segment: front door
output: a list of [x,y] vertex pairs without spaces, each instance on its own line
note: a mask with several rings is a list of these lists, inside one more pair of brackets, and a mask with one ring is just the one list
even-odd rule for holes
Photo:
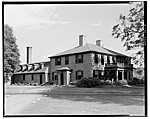
[[64,85],[64,77],[63,72],[61,72],[60,77],[60,84],[63,85]]
[[42,73],[40,76],[40,84],[42,84]]

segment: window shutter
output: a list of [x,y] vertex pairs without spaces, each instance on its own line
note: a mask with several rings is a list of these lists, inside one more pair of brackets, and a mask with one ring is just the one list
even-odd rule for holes
[[75,57],[75,61],[77,64],[77,54]]
[[83,71],[81,71],[82,76],[83,78]]
[[93,70],[93,77],[95,77],[95,70]]
[[76,80],[78,80],[78,72],[76,70]]

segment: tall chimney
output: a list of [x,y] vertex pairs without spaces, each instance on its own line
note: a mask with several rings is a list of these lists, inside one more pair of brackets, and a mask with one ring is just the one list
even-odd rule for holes
[[103,43],[102,40],[96,40],[96,45],[102,47],[103,47]]
[[83,46],[84,35],[79,35],[79,46]]
[[32,47],[27,47],[27,64],[32,63]]

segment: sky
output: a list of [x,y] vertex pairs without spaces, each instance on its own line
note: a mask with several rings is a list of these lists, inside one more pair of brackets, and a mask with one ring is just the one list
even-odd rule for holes
[[32,62],[50,61],[48,57],[64,51],[78,46],[79,35],[85,35],[84,44],[89,43],[96,44],[96,40],[102,40],[104,47],[130,56],[133,53],[130,51],[126,52],[126,48],[123,47],[123,42],[119,39],[113,38],[112,33],[112,27],[119,22],[119,15],[122,14],[127,15],[131,7],[127,4],[80,4],[76,5],[72,4],[51,4],[39,5],[37,4],[33,5],[29,4],[24,5],[22,4],[18,5],[12,4],[14,5],[4,5],[4,24],[7,24],[13,28],[13,33],[17,40],[16,42],[20,53],[21,64],[26,64],[26,47],[31,45],[32,49]]

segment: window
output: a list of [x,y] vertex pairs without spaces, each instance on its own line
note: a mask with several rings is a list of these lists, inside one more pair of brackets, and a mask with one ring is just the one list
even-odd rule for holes
[[127,76],[127,71],[124,71],[124,79],[127,80],[128,79]]
[[120,63],[124,63],[124,58],[120,58]]
[[101,70],[93,70],[93,77],[96,77],[100,79],[101,75]]
[[25,80],[25,73],[23,76],[23,80]]
[[54,80],[54,72],[52,72],[52,80]]
[[80,55],[76,55],[76,63],[83,63],[83,54],[78,54]]
[[34,80],[33,73],[32,75],[32,80]]
[[68,65],[69,63],[69,56],[66,56],[65,59],[65,65]]
[[104,57],[105,56],[101,55],[101,64],[104,65]]
[[107,58],[107,63],[110,64],[110,60],[108,55]]
[[76,72],[76,80],[78,80],[82,78],[83,76],[83,71],[79,70],[77,71]]
[[61,65],[61,57],[57,57],[56,59],[55,57],[55,65]]
[[112,57],[113,64],[114,63],[116,63],[115,57]]
[[94,62],[97,63],[98,63],[98,54],[95,53]]

